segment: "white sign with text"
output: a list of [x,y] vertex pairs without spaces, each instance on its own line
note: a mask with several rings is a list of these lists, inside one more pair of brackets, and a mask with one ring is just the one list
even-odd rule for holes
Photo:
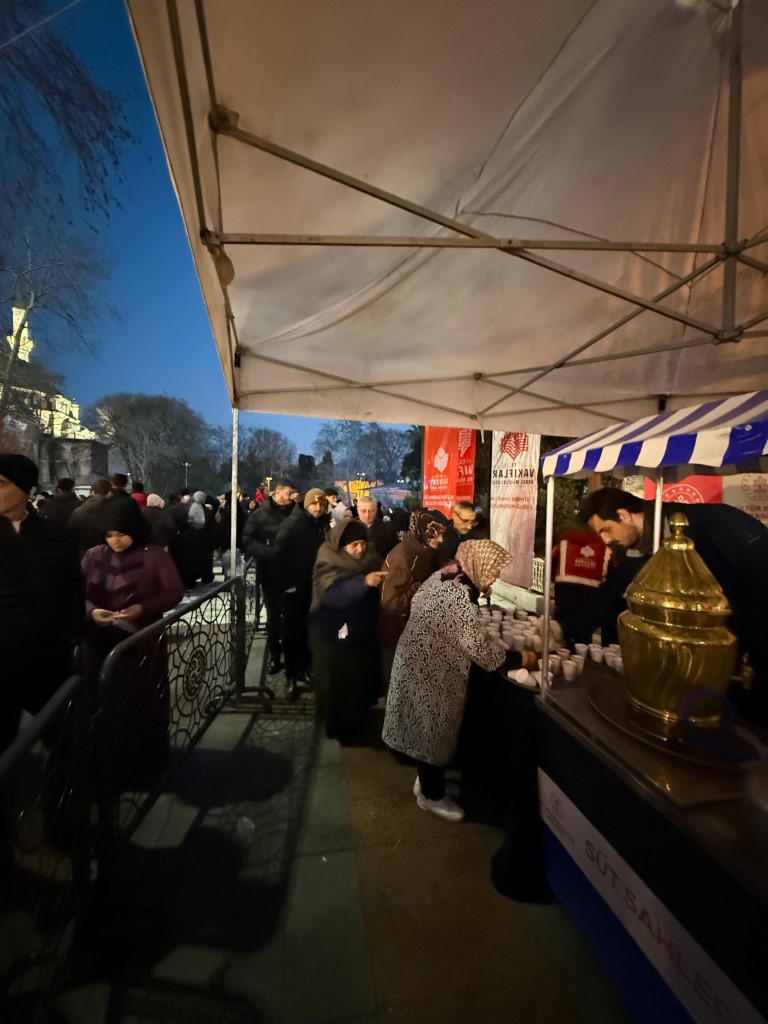
[[547,774],[539,768],[539,787],[541,814],[544,821],[690,1014],[700,1024],[765,1024],[765,1020],[672,914]]

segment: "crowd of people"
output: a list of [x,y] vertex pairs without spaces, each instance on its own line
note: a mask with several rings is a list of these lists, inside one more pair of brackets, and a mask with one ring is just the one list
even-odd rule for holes
[[[97,683],[103,661],[118,642],[157,620],[183,598],[186,589],[167,544],[155,542],[151,523],[155,509],[140,489],[129,495],[124,475],[95,483],[89,498],[81,503],[70,479],[60,480],[55,495],[35,505],[30,499],[38,483],[38,466],[24,454],[1,454],[0,459],[0,638],[5,653],[3,685],[0,689],[0,751],[6,748],[16,735],[23,710],[35,714],[75,670],[84,673],[94,710],[97,704]],[[146,670],[141,686],[130,688],[130,704],[114,711],[113,747],[118,747],[124,758],[112,751],[113,760],[128,772],[131,761],[142,770],[150,768],[155,776],[162,771],[167,755],[169,706],[165,658],[145,650],[142,660]],[[154,737],[152,765],[147,764],[148,737]],[[124,701],[128,689],[120,690]]]
[[446,791],[444,772],[456,752],[471,664],[490,670],[535,666],[535,654],[502,650],[488,639],[477,614],[478,599],[487,594],[510,556],[503,548],[479,534],[476,511],[470,502],[456,502],[449,519],[437,510],[419,509],[396,519],[368,494],[358,498],[354,508],[345,506],[334,488],[314,488],[297,497],[289,480],[278,480],[272,493],[250,514],[243,533],[243,550],[255,559],[266,610],[268,673],[274,675],[285,668],[287,697],[296,699],[302,685],[311,685],[327,736],[352,743],[364,733],[374,707],[384,709],[383,738],[390,748],[413,763],[417,771],[414,794],[420,807],[448,821],[461,821],[464,811]]
[[[488,671],[538,667],[535,652],[507,650],[491,642],[476,609],[512,556],[484,535],[471,502],[456,502],[448,517],[433,509],[385,509],[369,494],[346,506],[334,487],[297,492],[289,480],[277,480],[272,490],[235,498],[238,547],[255,562],[266,613],[267,673],[285,672],[287,698],[297,700],[303,686],[312,688],[327,736],[353,742],[369,725],[372,709],[383,710],[382,740],[416,767],[414,794],[420,807],[450,821],[462,820],[463,811],[446,789],[444,774],[456,751],[472,664]],[[71,480],[59,480],[57,493],[43,502],[30,500],[39,479],[36,465],[22,454],[0,455],[0,622],[8,680],[0,691],[0,751],[14,738],[22,710],[37,711],[75,668],[73,654],[78,647],[78,667],[93,684],[106,655],[125,636],[160,619],[198,580],[203,587],[213,579],[213,551],[229,548],[233,496],[184,491],[167,502],[120,475],[95,483],[87,500],[79,501]],[[568,646],[588,641],[597,629],[609,643],[628,583],[650,554],[650,521],[647,504],[625,492],[607,488],[589,495],[581,511],[581,525],[563,534],[554,553],[556,613]],[[697,549],[721,582],[734,610],[734,627],[758,674],[758,692],[750,697],[753,708],[765,711],[764,600],[755,598],[757,578],[768,568],[768,531],[757,521],[725,506],[686,506]],[[162,763],[169,713],[164,650],[146,657],[142,687],[124,690],[138,730],[156,738],[156,762]],[[130,753],[132,734],[126,729],[114,740]]]

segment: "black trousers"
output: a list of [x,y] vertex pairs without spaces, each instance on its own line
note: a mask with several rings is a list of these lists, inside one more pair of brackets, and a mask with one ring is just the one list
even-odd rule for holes
[[286,677],[295,680],[300,673],[306,673],[311,667],[311,655],[309,646],[307,621],[311,602],[311,591],[296,590],[292,592],[283,592],[280,596],[280,601],[282,620],[282,640]]
[[281,656],[283,627],[283,616],[280,589],[272,578],[266,577],[262,582],[262,591],[266,616],[267,645],[270,657],[274,660],[279,660]]
[[24,663],[20,660],[7,663],[2,667],[3,683],[0,689],[0,754],[10,745],[17,733],[23,709],[33,715],[37,714],[56,691],[74,672],[71,650],[67,647],[55,646]]
[[419,761],[415,761],[422,794],[426,799],[436,801],[441,799],[445,796],[444,767],[438,767]]

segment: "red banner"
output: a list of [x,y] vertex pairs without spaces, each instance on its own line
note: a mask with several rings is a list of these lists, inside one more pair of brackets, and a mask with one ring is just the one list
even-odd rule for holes
[[468,428],[452,428],[426,427],[424,433],[424,460],[423,503],[425,507],[439,509],[448,515],[456,501],[474,502],[474,483],[476,436],[475,431]]
[[[676,483],[663,484],[662,491],[662,500],[687,504],[710,503],[721,503],[723,499],[723,482],[722,477],[714,476],[695,476],[691,475]],[[656,490],[655,481],[646,478],[644,495],[646,499],[654,499]]]

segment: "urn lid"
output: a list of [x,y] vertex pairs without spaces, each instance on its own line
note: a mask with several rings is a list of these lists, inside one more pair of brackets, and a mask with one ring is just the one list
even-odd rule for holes
[[626,591],[626,597],[631,610],[645,619],[665,623],[705,627],[722,625],[727,619],[731,610],[719,583],[696,551],[693,543],[682,531],[689,524],[686,516],[676,511],[669,519],[671,535],[664,540],[660,548],[639,572]]

